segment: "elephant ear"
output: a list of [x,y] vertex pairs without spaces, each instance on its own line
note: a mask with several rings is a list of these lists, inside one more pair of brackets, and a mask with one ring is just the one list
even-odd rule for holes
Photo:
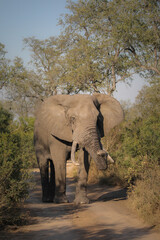
[[45,125],[49,134],[50,134],[59,140],[70,142],[72,142],[72,129],[70,124],[67,118],[67,114],[66,113],[68,109],[65,104],[67,101],[69,96],[62,95],[58,95],[56,96],[52,96],[45,100],[43,104],[42,102],[41,116],[39,117],[40,121],[43,121],[43,125]]
[[101,138],[102,137],[108,134],[110,130],[121,122],[124,118],[124,114],[121,106],[119,102],[114,98],[108,95],[104,94],[94,94],[94,98],[95,96],[99,104],[100,111],[102,115],[102,117],[99,124],[101,134]]

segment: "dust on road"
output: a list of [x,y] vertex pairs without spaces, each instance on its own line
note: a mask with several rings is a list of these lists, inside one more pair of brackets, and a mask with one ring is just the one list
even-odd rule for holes
[[115,188],[94,186],[89,186],[88,195],[91,200],[91,204],[86,204],[79,207],[74,206],[73,202],[75,190],[75,184],[69,173],[72,166],[70,162],[67,165],[68,170],[67,187],[67,194],[71,203],[58,205],[53,203],[41,203],[41,195],[40,176],[38,171],[34,171],[34,177],[36,181],[36,185],[25,205],[26,211],[29,211],[31,215],[31,220],[29,224],[18,228],[9,232],[0,232],[0,240],[61,240],[71,240],[69,239],[77,240],[112,240],[116,239],[123,240],[130,240],[134,239],[145,240],[160,240],[160,233],[153,231],[152,227],[150,227],[144,224],[131,212],[127,206],[127,202],[125,190],[119,188]]

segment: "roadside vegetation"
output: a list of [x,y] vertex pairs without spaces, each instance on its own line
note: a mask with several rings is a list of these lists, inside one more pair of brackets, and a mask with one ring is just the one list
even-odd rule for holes
[[6,110],[0,104],[0,183],[1,181],[0,188],[0,229],[7,225],[20,224],[25,221],[26,215],[20,211],[23,205],[24,199],[26,199],[28,195],[28,191],[30,184],[30,179],[29,168],[32,164],[30,159],[34,160],[33,143],[33,119],[27,119],[19,122],[13,121],[13,116]]
[[154,225],[159,226],[160,222],[160,190],[159,186],[160,178],[160,72],[160,3],[156,0],[148,1],[120,0],[117,4],[117,0],[79,0],[75,1],[67,1],[67,8],[70,12],[62,17],[59,22],[63,29],[59,36],[52,36],[47,39],[37,39],[33,36],[24,39],[25,46],[31,50],[31,64],[28,69],[21,58],[17,57],[12,61],[6,58],[5,45],[0,43],[0,92],[3,96],[0,106],[0,179],[1,183],[0,190],[0,226],[20,223],[22,219],[20,208],[27,196],[30,183],[29,169],[36,166],[33,141],[34,109],[38,102],[51,95],[62,94],[92,93],[99,92],[113,95],[117,89],[117,84],[124,82],[131,85],[135,77],[140,77],[146,80],[147,85],[143,87],[134,104],[122,102],[125,113],[125,121],[118,127],[114,129],[107,138],[103,139],[103,145],[110,154],[116,161],[115,165],[111,165],[106,172],[98,172],[94,167],[94,163],[91,164],[91,170],[89,176],[89,181],[99,181],[104,184],[120,185],[128,188],[128,193],[130,204],[144,219]]
[[103,173],[95,169],[95,166],[91,166],[91,172],[89,177],[89,181],[94,182],[99,182],[100,184],[117,185],[127,187],[128,191],[129,202],[132,207],[145,221],[151,223],[149,224],[160,226],[160,190],[159,186],[160,176],[160,134],[160,82],[156,80],[151,82],[149,86],[146,86],[140,91],[135,103],[129,107],[128,104],[124,104],[125,114],[125,120],[122,125],[111,132],[109,138],[103,139],[105,147],[116,162],[115,165],[110,165],[108,170]]

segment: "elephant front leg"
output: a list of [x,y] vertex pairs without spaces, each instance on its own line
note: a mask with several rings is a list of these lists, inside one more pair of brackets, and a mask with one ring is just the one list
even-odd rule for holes
[[88,152],[84,150],[81,149],[79,152],[78,157],[78,161],[80,165],[79,164],[78,177],[78,181],[76,187],[76,194],[74,202],[76,204],[82,204],[89,203],[89,200],[87,196],[87,187],[88,173],[90,164],[88,158]]
[[62,151],[54,151],[54,147],[52,150],[51,148],[51,154],[52,154],[55,171],[55,191],[54,202],[57,203],[67,203],[68,201],[67,197],[66,196],[66,155],[67,155],[65,151],[64,152],[62,147],[61,150]]
[[54,202],[57,203],[67,203],[69,202],[66,195],[66,167],[66,163],[59,162],[59,165],[57,162],[55,165],[55,184],[56,188],[55,189],[55,193]]

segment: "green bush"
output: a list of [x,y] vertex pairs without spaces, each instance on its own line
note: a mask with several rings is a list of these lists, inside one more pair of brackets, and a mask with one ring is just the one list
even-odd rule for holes
[[145,165],[147,163],[153,162],[157,165],[159,159],[160,153],[160,134],[159,136],[160,128],[160,124],[159,117],[151,116],[150,118],[146,119],[139,118],[134,120],[129,126],[124,124],[120,132],[117,133],[117,141],[121,141],[118,144],[118,150],[116,145],[111,147],[113,148],[108,150],[112,153],[113,152],[112,156],[116,161],[115,168],[115,172],[124,183],[126,182],[127,185],[134,182],[142,172]]
[[24,200],[28,196],[29,182],[30,177],[28,167],[29,169],[30,164],[28,160],[27,149],[23,150],[26,146],[26,137],[23,129],[20,130],[22,124],[15,124],[10,113],[5,110],[0,105],[0,127],[1,125],[0,134],[0,183],[1,181],[0,188],[0,222],[1,228],[7,224],[14,224],[19,222],[21,218],[21,211],[19,211],[20,207]]
[[120,127],[113,129],[108,138],[103,140],[103,144],[110,154],[116,161],[116,164],[108,169],[104,175],[103,183],[106,175],[106,182],[108,183],[121,184],[129,189],[130,202],[134,209],[146,220],[152,224],[158,226],[160,225],[160,191],[159,187],[160,173],[160,111],[160,81],[153,82],[150,87],[144,87],[137,98],[136,104],[127,109],[125,120]]
[[21,138],[21,150],[23,154],[23,159],[29,163],[31,168],[32,166],[33,168],[38,166],[37,163],[34,146],[33,141],[34,123],[35,118],[31,117],[29,118],[21,118],[20,121],[19,125],[20,127],[18,131]]
[[0,132],[7,132],[8,130],[8,128],[12,120],[12,115],[5,109],[1,106],[1,103],[0,105]]

